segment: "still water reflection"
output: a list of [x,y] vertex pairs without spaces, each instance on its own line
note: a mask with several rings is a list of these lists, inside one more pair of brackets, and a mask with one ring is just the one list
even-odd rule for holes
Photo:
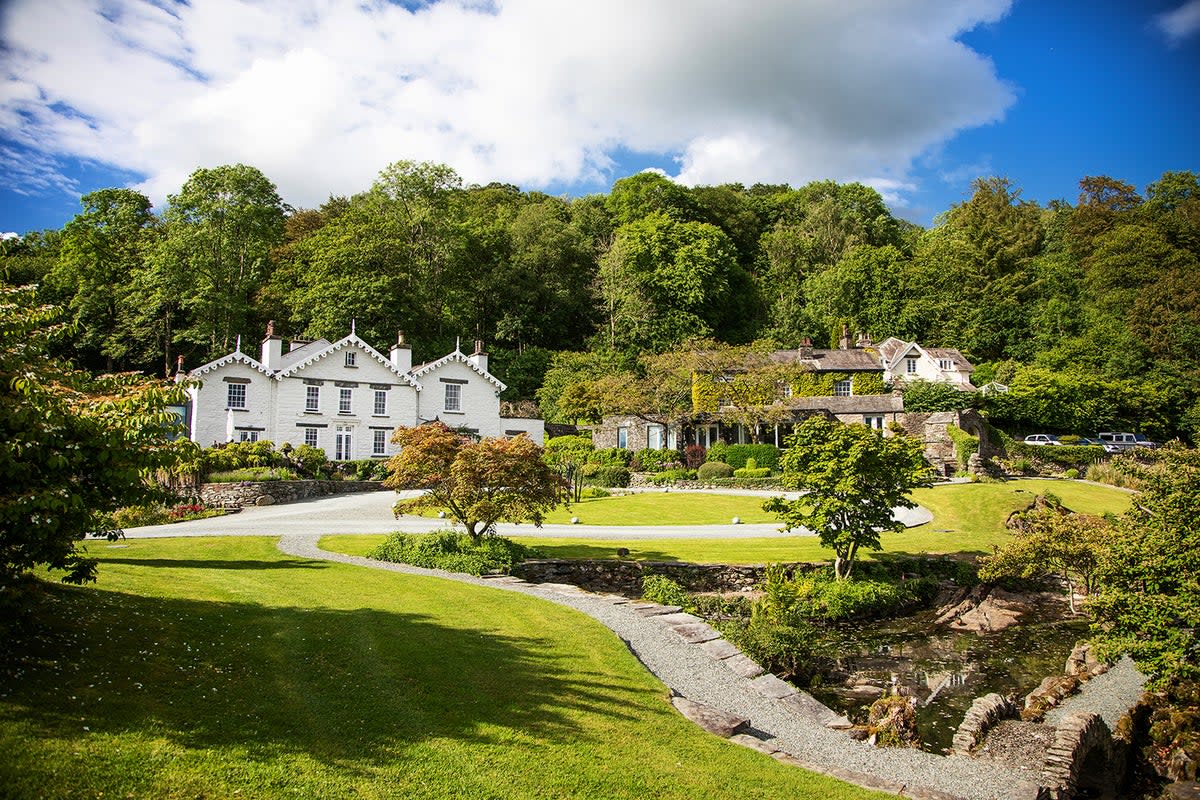
[[952,631],[934,626],[935,612],[925,612],[914,616],[872,623],[861,623],[828,630],[826,634],[834,656],[835,668],[810,690],[817,698],[861,723],[872,701],[895,686],[903,695],[917,697],[918,728],[925,750],[947,752],[955,730],[975,697],[992,692],[1023,695],[1034,689],[1046,675],[1060,674],[1075,642],[1086,637],[1087,623],[1082,619],[1061,620],[1053,614],[1028,615],[1022,623],[999,633],[982,634]]

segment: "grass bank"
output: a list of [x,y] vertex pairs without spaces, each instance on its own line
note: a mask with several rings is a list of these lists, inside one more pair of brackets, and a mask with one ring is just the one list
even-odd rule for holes
[[520,595],[450,582],[283,556],[267,538],[142,540],[88,545],[101,560],[99,585],[82,589],[50,584],[40,618],[47,627],[34,637],[5,639],[0,651],[0,790],[5,798],[388,797],[453,798],[568,798],[817,797],[850,798],[884,797],[795,769],[706,734],[675,714],[663,688],[607,629],[574,611]]
[[[1117,489],[1081,482],[1034,480],[1019,480],[1000,483],[955,484],[917,490],[913,500],[933,513],[933,522],[883,537],[883,556],[928,554],[983,555],[1010,536],[1003,524],[1011,512],[1026,507],[1036,494],[1055,493],[1071,510],[1095,514],[1120,514],[1129,507],[1131,494]],[[813,537],[783,537],[720,539],[669,538],[649,540],[516,536],[514,540],[540,549],[550,558],[615,558],[618,547],[630,550],[630,558],[644,560],[675,560],[702,563],[750,564],[787,561],[812,561],[828,559],[830,553]],[[707,502],[738,501],[742,506],[727,506],[719,521],[727,523],[736,508],[761,509],[761,498],[677,493],[657,493],[597,499],[596,507],[609,503],[614,509],[608,519],[623,514],[637,522],[608,524],[646,525],[665,515],[678,520],[683,509],[703,508]],[[324,536],[321,546],[339,552],[362,555],[382,541],[384,536]],[[669,524],[701,524],[699,515]]]

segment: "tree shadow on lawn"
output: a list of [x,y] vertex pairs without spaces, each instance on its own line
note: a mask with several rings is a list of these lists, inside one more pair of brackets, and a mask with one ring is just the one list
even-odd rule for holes
[[285,569],[326,569],[331,566],[330,562],[314,560],[285,559],[279,560],[247,560],[193,559],[153,559],[112,557],[105,555],[104,564],[122,564],[136,566],[188,569],[268,570]]
[[[617,559],[618,546],[601,546],[569,543],[546,545],[534,542],[533,546],[547,559]],[[649,542],[645,540],[630,540],[628,544],[619,546],[630,550],[632,554],[624,558],[642,561],[658,561],[677,562],[686,560],[679,556],[665,551],[646,546]]]
[[[507,635],[485,628],[453,628],[424,615],[369,609],[270,607],[255,604],[160,598],[100,590],[49,586],[41,617],[50,627],[10,642],[0,653],[0,724],[28,723],[41,739],[79,740],[99,734],[139,733],[146,738],[166,738],[186,748],[230,748],[258,759],[305,752],[321,762],[371,762],[395,757],[422,740],[449,739],[479,744],[533,739],[575,742],[589,737],[577,720],[584,713],[646,723],[646,695],[655,689],[606,673],[589,672],[589,658],[571,654],[548,637]],[[621,724],[614,722],[594,728],[591,737],[613,736]]]

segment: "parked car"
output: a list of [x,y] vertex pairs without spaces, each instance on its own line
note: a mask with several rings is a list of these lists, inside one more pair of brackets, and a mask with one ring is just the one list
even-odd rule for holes
[[1080,439],[1079,444],[1082,446],[1098,446],[1103,448],[1106,453],[1115,453],[1120,452],[1123,448],[1111,442],[1107,442],[1097,438],[1085,438]]
[[1059,440],[1057,436],[1045,434],[1032,434],[1025,436],[1024,443],[1028,445],[1047,446],[1058,446],[1062,444]]
[[1121,449],[1127,449],[1131,447],[1143,447],[1154,448],[1158,445],[1141,434],[1122,432],[1102,432],[1096,437],[1102,441],[1110,443]]

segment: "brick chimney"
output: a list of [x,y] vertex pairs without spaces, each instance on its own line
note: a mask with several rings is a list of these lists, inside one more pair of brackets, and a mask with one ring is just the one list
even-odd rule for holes
[[274,321],[270,320],[267,325],[265,338],[262,343],[261,356],[260,362],[269,370],[277,371],[281,368],[282,350],[282,338],[275,333]]
[[467,359],[482,371],[488,372],[488,355],[483,348],[483,341],[476,338],[474,352]]
[[397,343],[393,345],[390,351],[390,362],[395,369],[403,373],[409,372],[412,367],[412,353],[411,346],[406,343],[404,335],[402,331],[398,332]]
[[809,337],[805,337],[801,342],[798,351],[798,357],[802,360],[810,360],[813,356],[813,351],[812,342]]
[[843,323],[841,337],[839,343],[839,349],[844,350],[850,349],[851,341],[849,329],[848,325],[844,324]]

